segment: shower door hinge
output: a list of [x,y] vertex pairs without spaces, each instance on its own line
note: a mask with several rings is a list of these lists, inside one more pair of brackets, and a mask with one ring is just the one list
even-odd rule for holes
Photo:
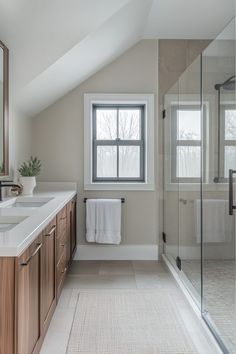
[[163,242],[166,243],[166,235],[163,231],[162,236]]
[[176,259],[176,264],[179,270],[181,270],[181,259],[178,255]]
[[166,115],[166,110],[164,110],[166,109],[162,110],[162,118],[165,119]]

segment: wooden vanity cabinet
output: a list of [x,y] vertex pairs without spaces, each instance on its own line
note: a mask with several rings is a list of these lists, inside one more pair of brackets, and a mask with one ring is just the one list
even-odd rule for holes
[[76,200],[75,198],[66,205],[19,257],[0,257],[0,277],[1,281],[0,292],[0,354],[38,354],[53,314],[62,289],[66,273],[76,247]]

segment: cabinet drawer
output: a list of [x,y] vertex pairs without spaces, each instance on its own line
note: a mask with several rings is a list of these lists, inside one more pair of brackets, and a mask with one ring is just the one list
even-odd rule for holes
[[42,234],[40,234],[37,238],[37,239],[32,242],[32,243],[22,255],[17,258],[17,260],[18,266],[19,266],[24,263],[31,260],[31,258],[34,256],[35,250],[36,252],[38,247],[41,243],[42,245]]
[[43,234],[50,234],[54,228],[54,226],[55,228],[57,223],[56,220],[56,216],[46,227],[43,232]]
[[58,264],[62,256],[63,252],[66,252],[66,238],[64,237],[62,237],[56,240],[56,252],[57,256],[56,259],[56,263]]
[[63,228],[66,224],[66,205],[57,215],[57,220],[58,226]]
[[57,238],[66,237],[66,205],[57,215]]
[[63,284],[67,269],[66,268],[66,250],[65,248],[58,263],[56,267],[56,271],[57,285],[57,297],[58,299],[63,285]]

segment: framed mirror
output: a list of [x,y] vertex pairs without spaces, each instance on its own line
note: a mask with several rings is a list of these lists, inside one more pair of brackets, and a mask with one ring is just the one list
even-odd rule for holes
[[9,174],[9,140],[8,142],[9,136],[8,121],[9,99],[9,54],[8,49],[0,40],[0,176],[4,176]]

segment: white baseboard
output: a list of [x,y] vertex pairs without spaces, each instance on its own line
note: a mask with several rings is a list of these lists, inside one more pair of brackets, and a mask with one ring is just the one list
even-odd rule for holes
[[77,245],[77,249],[76,253],[74,257],[75,260],[158,260],[158,245],[95,245]]

